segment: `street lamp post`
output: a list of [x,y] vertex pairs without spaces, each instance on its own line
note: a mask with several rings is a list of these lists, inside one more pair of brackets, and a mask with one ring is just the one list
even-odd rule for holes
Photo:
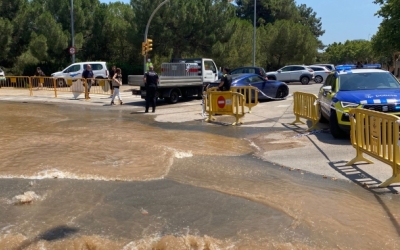
[[[153,12],[150,17],[146,26],[144,37],[144,41],[146,44],[147,40],[148,30],[152,19],[155,14],[158,10],[158,9],[168,2],[170,0],[166,0],[164,1],[158,5],[156,9]],[[144,57],[144,73],[146,73],[146,61],[147,53]]]
[[[71,6],[71,47],[74,47],[74,21],[73,4],[73,0],[70,0]],[[73,53],[72,56],[72,63],[75,63],[75,53]]]
[[255,66],[256,50],[256,0],[254,0],[254,21],[253,38],[253,66]]

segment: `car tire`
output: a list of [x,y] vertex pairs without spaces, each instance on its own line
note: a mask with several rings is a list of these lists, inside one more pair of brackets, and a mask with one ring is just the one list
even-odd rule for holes
[[288,89],[282,86],[280,87],[279,87],[276,93],[276,98],[282,98],[282,99],[288,96]]
[[65,87],[66,85],[66,83],[64,79],[58,79],[56,80],[57,86],[58,87]]
[[319,122],[322,123],[328,123],[329,122],[328,119],[325,118],[322,113],[321,107],[319,107]]
[[179,98],[179,94],[178,90],[174,89],[173,89],[170,94],[169,98],[167,99],[169,103],[173,104],[178,102]]
[[308,85],[310,80],[307,76],[302,76],[304,77],[301,77],[300,81],[302,84],[303,85]]
[[314,82],[317,83],[322,83],[323,81],[323,77],[319,75],[315,77]]
[[335,110],[331,110],[329,124],[330,131],[333,137],[336,139],[344,138],[345,136],[345,135],[344,131],[340,129],[337,118],[337,115]]

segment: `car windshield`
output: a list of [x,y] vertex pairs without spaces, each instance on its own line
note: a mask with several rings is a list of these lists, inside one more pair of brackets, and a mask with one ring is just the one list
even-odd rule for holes
[[400,85],[396,78],[388,72],[367,72],[365,73],[352,73],[340,75],[339,80],[340,88],[338,89],[342,91],[361,90],[387,89],[399,89]]

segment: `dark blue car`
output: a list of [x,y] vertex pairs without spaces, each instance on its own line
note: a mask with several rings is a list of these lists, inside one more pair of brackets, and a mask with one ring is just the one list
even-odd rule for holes
[[[268,100],[272,98],[283,98],[287,97],[289,93],[289,89],[287,85],[283,82],[278,81],[274,80],[266,80],[258,74],[237,74],[232,76],[232,87],[238,86],[252,86],[258,88],[260,91],[258,95],[258,100]],[[218,87],[220,80],[211,83],[209,87]]]

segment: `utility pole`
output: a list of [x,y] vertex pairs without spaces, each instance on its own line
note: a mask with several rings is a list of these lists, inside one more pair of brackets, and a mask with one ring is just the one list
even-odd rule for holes
[[253,39],[253,66],[255,66],[256,50],[256,0],[254,0],[254,22]]
[[[73,4],[73,0],[70,0],[71,6],[71,47],[75,47],[74,44],[74,19]],[[73,53],[72,56],[72,63],[75,63],[75,53]]]

